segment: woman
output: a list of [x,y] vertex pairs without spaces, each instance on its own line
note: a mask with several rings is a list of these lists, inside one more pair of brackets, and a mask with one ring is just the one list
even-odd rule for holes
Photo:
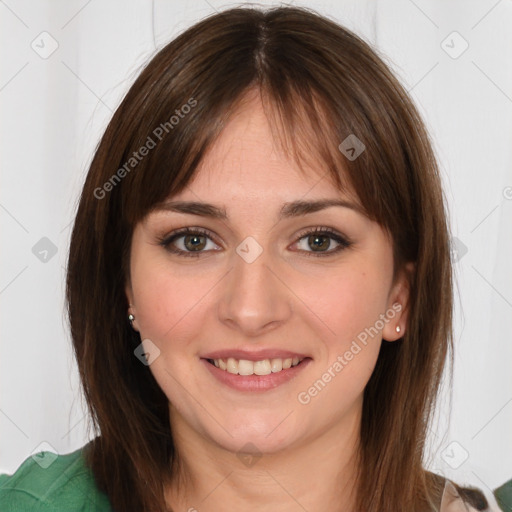
[[58,458],[44,473],[28,460],[11,479],[3,479],[0,500],[17,507],[23,499],[60,509],[92,505],[95,510],[264,510],[425,511],[488,507],[479,490],[461,488],[422,468],[425,440],[445,363],[452,346],[452,287],[448,229],[439,173],[426,130],[407,93],[371,48],[357,36],[327,19],[300,8],[279,8],[267,10],[230,9],[196,24],[160,51],[142,72],[115,113],[97,149],[84,186],[71,239],[66,292],[72,337],[84,391],[98,436],[81,450]]

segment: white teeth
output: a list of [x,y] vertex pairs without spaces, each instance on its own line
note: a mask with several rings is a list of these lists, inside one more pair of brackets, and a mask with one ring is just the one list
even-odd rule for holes
[[239,360],[238,363],[238,374],[241,375],[252,375],[254,372],[254,365],[252,361],[244,360]]
[[258,361],[254,362],[253,365],[254,373],[257,375],[267,375],[271,373],[271,367],[269,359],[264,359],[266,360]]
[[270,361],[271,369],[272,373],[278,372],[282,370],[282,365],[283,361],[280,359],[273,359]]
[[233,374],[237,374],[245,376],[254,375],[266,375],[284,370],[296,365],[303,360],[296,356],[297,357],[282,359],[278,358],[259,360],[261,361],[238,360],[231,357],[226,359],[215,359],[211,360],[216,367]]
[[227,363],[227,371],[230,373],[234,374],[238,374],[238,362],[233,358],[228,358]]

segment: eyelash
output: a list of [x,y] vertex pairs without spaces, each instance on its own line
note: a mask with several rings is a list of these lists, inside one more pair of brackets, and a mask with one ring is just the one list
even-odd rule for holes
[[[327,227],[317,227],[317,228],[306,230],[298,235],[297,242],[308,236],[315,235],[327,235],[333,240],[339,244],[335,249],[327,251],[299,251],[304,253],[308,256],[317,257],[326,257],[337,253],[351,246],[352,242],[335,231],[331,228]],[[199,257],[208,251],[184,251],[171,246],[172,242],[183,236],[190,235],[203,235],[214,241],[211,236],[210,232],[202,228],[183,228],[164,237],[158,237],[158,244],[162,246],[171,253],[187,257]]]

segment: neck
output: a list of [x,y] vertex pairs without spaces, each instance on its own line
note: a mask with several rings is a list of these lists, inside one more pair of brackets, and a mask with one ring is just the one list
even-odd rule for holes
[[359,438],[360,414],[348,415],[345,421],[308,440],[304,439],[277,452],[243,457],[225,449],[195,431],[185,424],[182,417],[171,415],[173,437],[177,451],[176,476],[166,490],[166,500],[173,510],[212,512],[225,509],[228,503],[230,509],[240,509],[248,512],[266,510],[281,512],[312,510],[333,510],[333,503],[338,511],[355,512],[357,452]]

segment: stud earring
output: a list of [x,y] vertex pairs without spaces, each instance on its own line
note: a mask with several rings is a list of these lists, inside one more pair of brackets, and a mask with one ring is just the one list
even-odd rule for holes
[[133,314],[129,314],[128,317],[129,322],[130,322],[132,325],[135,318]]
[[397,325],[396,328],[396,332],[399,333],[401,332],[401,329],[399,325]]

